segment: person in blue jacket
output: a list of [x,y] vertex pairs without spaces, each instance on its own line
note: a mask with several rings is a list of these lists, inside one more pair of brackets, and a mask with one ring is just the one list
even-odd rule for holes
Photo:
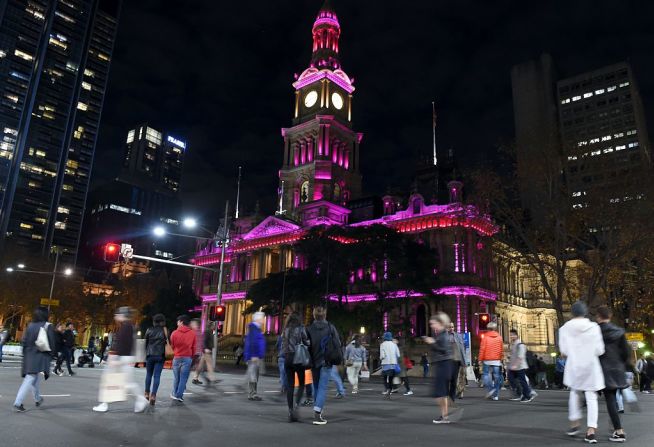
[[248,400],[255,401],[261,401],[262,399],[257,393],[257,386],[261,365],[263,364],[266,350],[266,342],[262,332],[262,328],[265,320],[265,314],[262,312],[255,312],[253,316],[253,320],[248,327],[248,332],[245,338],[244,354],[244,358],[248,366],[246,374],[249,388],[248,393]]

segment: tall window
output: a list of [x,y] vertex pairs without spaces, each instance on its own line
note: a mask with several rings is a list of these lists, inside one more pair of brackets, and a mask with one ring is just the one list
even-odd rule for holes
[[300,190],[300,199],[301,203],[305,203],[309,201],[309,181],[306,181],[302,183]]

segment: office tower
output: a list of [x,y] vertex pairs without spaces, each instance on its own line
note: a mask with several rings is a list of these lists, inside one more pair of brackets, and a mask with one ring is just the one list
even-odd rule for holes
[[0,242],[4,251],[15,249],[32,253],[46,254],[56,245],[68,262],[75,262],[103,104],[116,33],[120,6],[120,0],[8,0],[0,3],[0,129],[2,141],[0,145]]

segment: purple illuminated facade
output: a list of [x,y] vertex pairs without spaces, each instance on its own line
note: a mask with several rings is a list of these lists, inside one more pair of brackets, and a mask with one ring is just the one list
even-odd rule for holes
[[[262,220],[240,219],[234,223],[233,236],[226,255],[225,282],[222,299],[227,308],[224,334],[243,334],[247,323],[242,313],[246,306],[247,289],[254,283],[273,273],[305,266],[302,256],[294,250],[294,244],[302,238],[310,228],[320,225],[359,226],[383,225],[424,242],[436,252],[433,294],[445,299],[434,300],[431,296],[400,290],[385,293],[396,305],[381,317],[380,328],[402,322],[413,336],[427,335],[428,318],[435,311],[444,310],[451,316],[459,331],[476,331],[474,313],[492,310],[498,297],[491,287],[493,274],[487,241],[498,231],[490,218],[462,201],[462,182],[452,181],[449,185],[449,202],[445,204],[427,204],[422,196],[416,193],[404,200],[389,196],[382,197],[383,212],[374,218],[362,221],[352,219],[351,202],[361,196],[361,176],[359,170],[359,152],[362,135],[352,130],[352,113],[353,81],[342,69],[339,54],[340,24],[334,11],[326,4],[319,13],[313,27],[313,53],[310,66],[294,81],[295,97],[293,127],[283,129],[283,163],[280,171],[279,206],[277,213]],[[347,306],[378,300],[379,283],[392,284],[393,272],[384,264],[379,268],[362,266],[351,274],[348,294],[344,296],[326,296],[327,300],[340,301]],[[216,302],[217,275],[197,271],[194,284],[205,308]],[[221,248],[210,247],[197,253],[193,262],[199,265],[218,267]],[[265,328],[272,333],[280,328],[279,321],[270,318]]]

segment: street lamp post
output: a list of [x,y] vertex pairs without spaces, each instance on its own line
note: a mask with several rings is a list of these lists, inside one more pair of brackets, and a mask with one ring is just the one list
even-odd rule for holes
[[60,251],[59,247],[52,247],[55,252],[55,260],[54,267],[52,273],[52,277],[50,290],[47,309],[49,315],[50,311],[50,307],[53,295],[54,288],[57,268],[59,259]]
[[[222,288],[224,272],[224,265],[225,253],[227,249],[229,234],[229,201],[226,201],[225,210],[224,226],[223,230],[221,256],[220,261],[216,300],[216,305],[221,305],[222,295]],[[217,331],[214,331],[214,346],[212,352],[212,361],[215,368],[217,353]]]

